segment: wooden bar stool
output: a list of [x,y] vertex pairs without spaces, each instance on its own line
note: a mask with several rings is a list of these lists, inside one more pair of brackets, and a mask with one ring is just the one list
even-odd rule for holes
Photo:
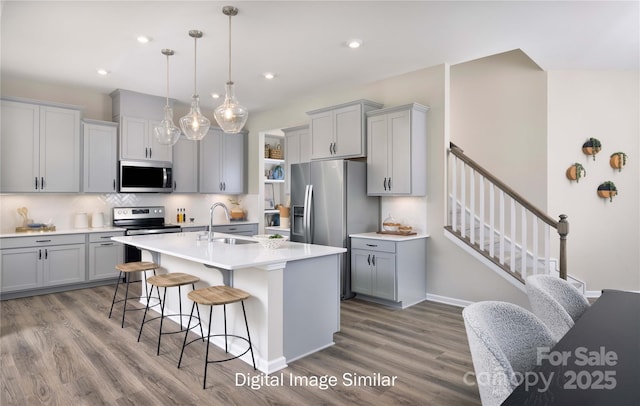
[[[154,274],[159,265],[152,262],[139,261],[137,262],[132,262],[119,264],[115,267],[120,273],[117,282],[109,314],[109,318],[111,318],[113,308],[115,303],[124,302],[122,316],[122,320],[121,327],[124,328],[124,323],[126,311],[126,304],[128,300],[139,299],[139,297],[129,297],[128,293],[131,275],[132,272],[143,272],[145,276],[145,282],[146,280],[146,271],[153,270]],[[120,281],[124,276],[126,286],[124,299],[116,300],[116,298],[120,282]],[[133,310],[142,310],[140,309],[130,309]],[[146,290],[146,283],[145,288]]]
[[[200,322],[191,328],[191,316],[187,328],[183,328],[182,318],[187,315],[182,313],[182,300],[181,287],[187,285],[191,285],[193,291],[195,289],[195,285],[200,279],[197,277],[189,274],[176,272],[177,273],[171,273],[159,275],[155,275],[147,278],[147,283],[152,285],[147,297],[147,304],[140,327],[138,338],[139,343],[144,324],[160,318],[160,325],[158,334],[157,351],[157,355],[159,355],[162,334],[174,334],[183,332],[187,332],[192,328],[200,324],[201,335],[204,336],[202,327]],[[166,293],[168,287],[177,287],[178,291],[179,313],[166,315],[164,313],[166,302]],[[159,288],[164,288],[163,296],[160,305],[161,312],[160,316],[154,317],[146,320],[146,316],[149,308],[149,304],[154,287],[159,297],[160,295]],[[175,331],[163,332],[163,318],[172,316],[180,316],[180,330]],[[197,319],[200,320],[199,308],[198,313]]]
[[[194,309],[201,305],[205,305],[210,306],[208,330],[206,346],[204,373],[203,389],[206,388],[207,367],[209,363],[215,363],[229,361],[240,357],[250,351],[254,370],[256,369],[255,361],[244,304],[244,300],[250,297],[250,294],[241,290],[227,286],[212,286],[191,291],[187,296],[193,303],[190,316],[190,321],[192,317]],[[248,342],[248,349],[236,356],[219,360],[209,360],[209,337],[225,337],[225,352],[228,353],[227,340],[228,337],[234,337]],[[247,334],[247,338],[240,336],[227,333],[226,314],[226,305],[237,302],[241,302],[242,308]],[[213,306],[223,305],[224,323],[224,334],[211,334],[211,323]],[[185,347],[194,342],[199,340],[199,338],[187,342],[188,330],[185,334],[185,336],[178,365],[180,369],[181,362]]]

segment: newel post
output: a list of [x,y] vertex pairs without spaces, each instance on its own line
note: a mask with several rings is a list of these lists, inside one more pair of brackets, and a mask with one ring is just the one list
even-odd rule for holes
[[566,245],[566,238],[569,231],[569,224],[567,221],[567,215],[561,214],[559,222],[558,221],[557,231],[560,236],[560,249],[559,258],[560,268],[559,273],[561,278],[565,280],[567,279],[567,268]]

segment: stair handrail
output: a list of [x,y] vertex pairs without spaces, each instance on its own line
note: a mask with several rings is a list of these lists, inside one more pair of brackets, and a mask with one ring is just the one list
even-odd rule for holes
[[559,215],[560,220],[557,221],[541,210],[486,169],[465,154],[463,150],[453,143],[450,143],[450,152],[455,156],[468,165],[499,188],[538,218],[550,226],[556,229],[560,237],[559,268],[559,274],[562,279],[567,279],[566,239],[569,231],[569,224],[567,220],[567,215],[563,214]]

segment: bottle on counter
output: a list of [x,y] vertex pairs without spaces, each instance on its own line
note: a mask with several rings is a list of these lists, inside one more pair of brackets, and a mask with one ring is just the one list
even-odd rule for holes
[[178,207],[177,212],[176,219],[177,223],[180,223],[181,221],[181,217],[180,210]]

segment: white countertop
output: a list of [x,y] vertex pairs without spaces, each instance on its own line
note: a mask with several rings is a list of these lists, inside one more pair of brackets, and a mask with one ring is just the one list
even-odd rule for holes
[[4,233],[0,234],[0,238],[11,237],[30,237],[44,235],[60,235],[77,234],[98,233],[120,231],[125,231],[125,228],[109,227],[105,227],[101,228],[84,228],[62,229],[56,229],[56,231],[36,231],[22,232]]
[[[205,236],[200,242],[197,237],[204,234],[201,232],[177,233],[116,237],[112,240],[134,246],[142,249],[169,255],[218,268],[230,270],[251,267],[258,267],[285,262],[338,254],[346,252],[343,248],[306,244],[287,241],[282,247],[275,249],[264,248],[260,243],[232,245],[221,242],[208,242]],[[214,238],[226,237],[239,239],[252,240],[254,238],[220,233],[214,233]]]
[[414,235],[405,235],[383,234],[379,234],[375,232],[369,232],[367,233],[362,233],[350,234],[349,237],[356,238],[364,238],[381,240],[394,241],[404,241],[418,239],[429,238],[429,234],[423,234],[419,233]]

